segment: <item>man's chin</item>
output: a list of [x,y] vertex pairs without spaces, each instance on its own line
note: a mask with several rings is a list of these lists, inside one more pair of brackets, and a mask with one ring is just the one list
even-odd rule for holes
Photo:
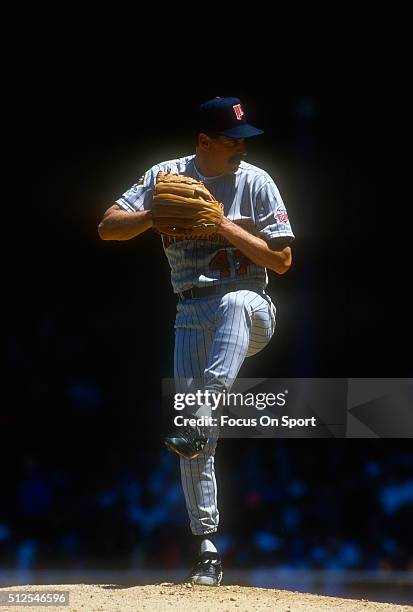
[[229,168],[228,173],[234,173],[238,170],[240,166],[240,162],[232,162],[229,164]]

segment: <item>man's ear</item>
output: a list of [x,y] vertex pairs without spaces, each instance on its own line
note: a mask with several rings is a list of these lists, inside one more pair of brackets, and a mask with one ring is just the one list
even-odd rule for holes
[[209,150],[211,144],[211,140],[209,136],[201,131],[198,136],[198,147],[204,150]]

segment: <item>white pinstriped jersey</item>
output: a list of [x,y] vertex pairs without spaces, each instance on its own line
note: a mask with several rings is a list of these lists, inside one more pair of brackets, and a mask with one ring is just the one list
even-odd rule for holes
[[[224,215],[248,231],[268,241],[282,238],[282,247],[294,239],[286,209],[278,189],[270,175],[263,170],[242,160],[235,174],[206,177],[200,174],[195,163],[195,154],[180,159],[165,161],[154,166],[115,202],[123,209],[132,212],[150,209],[157,175],[161,171],[184,175],[203,181],[215,198],[224,204]],[[214,235],[202,240],[177,239],[162,236],[163,246],[171,268],[171,279],[174,292],[180,292],[195,286],[199,287],[214,284],[240,283],[253,284],[265,288],[268,281],[266,269],[255,264],[219,235]]]

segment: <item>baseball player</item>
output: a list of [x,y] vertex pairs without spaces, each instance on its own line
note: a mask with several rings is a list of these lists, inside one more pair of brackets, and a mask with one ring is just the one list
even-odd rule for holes
[[[178,391],[194,391],[194,385],[214,393],[229,391],[246,357],[254,355],[266,346],[274,333],[276,322],[276,308],[266,290],[268,269],[283,275],[291,266],[291,243],[294,238],[284,203],[273,179],[264,170],[243,161],[247,154],[246,139],[264,133],[248,123],[240,99],[231,97],[223,98],[218,97],[200,105],[197,116],[195,154],[160,163],[150,169],[106,211],[98,229],[102,240],[130,240],[152,227],[162,234],[162,244],[171,269],[172,288],[178,299],[175,326],[174,372],[176,387]],[[187,580],[197,584],[218,586],[222,578],[222,566],[215,538],[219,523],[214,458],[217,441],[216,436],[207,437],[200,427],[184,427],[172,432],[165,439],[166,447],[179,455],[182,483],[191,529],[197,548],[197,558]],[[210,229],[202,235],[174,232],[179,223],[173,219],[169,224],[170,232],[160,225],[169,196],[160,195],[159,178],[166,179],[170,176],[186,177],[195,197],[200,195],[193,183],[201,180],[206,192],[202,194],[205,206],[222,203],[224,212],[211,223],[202,223]],[[175,214],[171,208],[171,216],[185,213],[189,209],[181,207]],[[160,213],[157,207],[160,201],[164,207]]]

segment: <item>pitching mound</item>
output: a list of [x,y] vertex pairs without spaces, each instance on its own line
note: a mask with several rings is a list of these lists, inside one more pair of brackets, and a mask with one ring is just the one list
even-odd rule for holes
[[[129,587],[110,585],[73,585],[23,586],[3,588],[0,592],[6,590],[13,591],[62,590],[69,591],[70,606],[51,607],[25,606],[24,609],[36,612],[66,612],[85,612],[94,611],[111,612],[140,611],[155,612],[243,612],[260,611],[285,612],[335,612],[354,612],[387,611],[402,612],[413,611],[413,606],[370,602],[366,600],[351,600],[278,590],[235,586],[222,586],[218,588],[164,583],[156,585]],[[2,606],[0,610],[15,612],[17,607]]]

